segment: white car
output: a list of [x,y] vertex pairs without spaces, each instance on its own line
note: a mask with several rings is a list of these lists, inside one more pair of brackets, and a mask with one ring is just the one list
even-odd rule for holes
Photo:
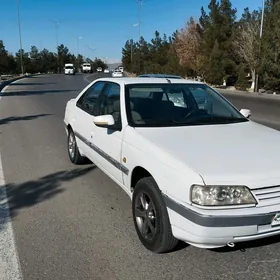
[[98,67],[97,70],[97,72],[102,72],[102,67]]
[[[74,99],[67,102],[64,120],[68,137],[68,145],[69,157],[72,163],[79,164],[86,158],[91,160],[123,189],[131,199],[134,224],[140,240],[145,247],[154,252],[160,253],[172,250],[180,240],[201,248],[216,248],[226,246],[233,247],[235,243],[263,238],[280,234],[280,132],[248,120],[251,111],[244,109],[239,111],[223,97],[204,83],[176,79],[154,78],[102,78],[91,83]],[[197,92],[202,96],[202,92],[211,104],[207,109],[200,109],[195,97]],[[171,100],[174,93],[178,99],[180,91],[186,106],[177,106]]]
[[112,74],[112,77],[123,77],[123,73],[119,70],[114,70]]
[[105,69],[104,72],[105,73],[110,73],[109,69]]
[[85,73],[90,73],[91,71],[91,64],[89,63],[83,63],[82,66],[82,72]]
[[70,63],[66,64],[65,63],[64,70],[65,75],[75,75],[75,69],[74,64]]

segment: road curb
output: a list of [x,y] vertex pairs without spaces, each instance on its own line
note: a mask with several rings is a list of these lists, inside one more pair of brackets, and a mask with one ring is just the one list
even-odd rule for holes
[[263,94],[259,93],[260,94],[244,92],[237,91],[233,91],[216,88],[214,88],[216,91],[223,95],[238,96],[247,97],[249,98],[264,99],[278,101],[280,101],[280,95],[276,95],[270,94],[272,95],[267,94]]
[[20,80],[24,78],[34,77],[35,76],[39,76],[37,75],[28,75],[30,76],[23,75],[25,76],[21,76],[8,80],[6,80],[0,83],[0,93],[2,93],[2,91],[5,87],[18,80]]

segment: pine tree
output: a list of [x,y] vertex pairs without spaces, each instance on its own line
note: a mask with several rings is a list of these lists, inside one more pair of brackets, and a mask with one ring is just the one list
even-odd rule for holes
[[216,85],[221,85],[223,81],[224,75],[225,77],[224,64],[224,60],[223,53],[219,47],[219,43],[216,39],[214,47],[210,55],[209,60],[206,71],[206,78],[209,83]]
[[[236,65],[235,56],[233,50],[233,29],[236,17],[236,9],[233,9],[230,0],[221,0],[220,4],[215,0],[211,0],[208,7],[209,11],[208,16],[203,8],[201,10],[200,25],[201,23],[202,40],[201,47],[203,54],[206,58],[205,68],[206,70],[205,77],[211,77],[211,80],[220,80],[220,72],[222,72],[226,75],[233,75],[236,71]],[[215,73],[211,73],[212,69],[211,65],[215,65],[216,61],[212,61],[213,53],[216,43],[219,47],[219,51],[221,52],[222,61],[219,62],[221,70],[217,73],[217,79],[214,78]]]
[[243,65],[240,65],[238,73],[238,79],[236,83],[236,88],[239,90],[243,90],[243,91],[247,90],[248,86],[248,82],[246,78],[244,67]]
[[9,67],[8,69],[9,63],[8,52],[6,50],[4,44],[2,40],[0,40],[0,73],[8,73],[9,71]]
[[261,80],[262,84],[266,89],[270,89],[279,91],[280,89],[280,34],[280,16],[279,18],[280,10],[280,1],[273,1],[271,0],[266,2],[266,6],[264,26],[262,43],[261,54],[260,58],[262,61],[260,70],[261,76]]

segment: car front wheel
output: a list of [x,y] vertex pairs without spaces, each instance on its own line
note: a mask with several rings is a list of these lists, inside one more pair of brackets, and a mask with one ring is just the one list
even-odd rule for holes
[[149,250],[155,253],[163,253],[172,251],[178,245],[178,240],[173,236],[166,206],[159,189],[155,181],[152,177],[146,177],[138,181],[133,193],[132,203],[133,219],[137,234],[142,244]]
[[69,158],[72,163],[77,165],[85,163],[86,159],[85,157],[81,156],[77,145],[76,140],[74,133],[72,129],[69,129],[68,138],[68,152]]

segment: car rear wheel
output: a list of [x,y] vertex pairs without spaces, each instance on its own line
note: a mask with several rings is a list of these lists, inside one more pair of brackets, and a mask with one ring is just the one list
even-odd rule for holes
[[133,219],[137,234],[142,244],[149,250],[155,253],[163,253],[171,251],[177,246],[178,240],[173,236],[166,206],[159,189],[155,181],[151,176],[140,180],[138,182],[133,193],[132,203]]
[[68,138],[68,152],[69,158],[72,163],[77,165],[85,163],[87,159],[81,155],[79,151],[74,133],[72,129],[69,129]]

